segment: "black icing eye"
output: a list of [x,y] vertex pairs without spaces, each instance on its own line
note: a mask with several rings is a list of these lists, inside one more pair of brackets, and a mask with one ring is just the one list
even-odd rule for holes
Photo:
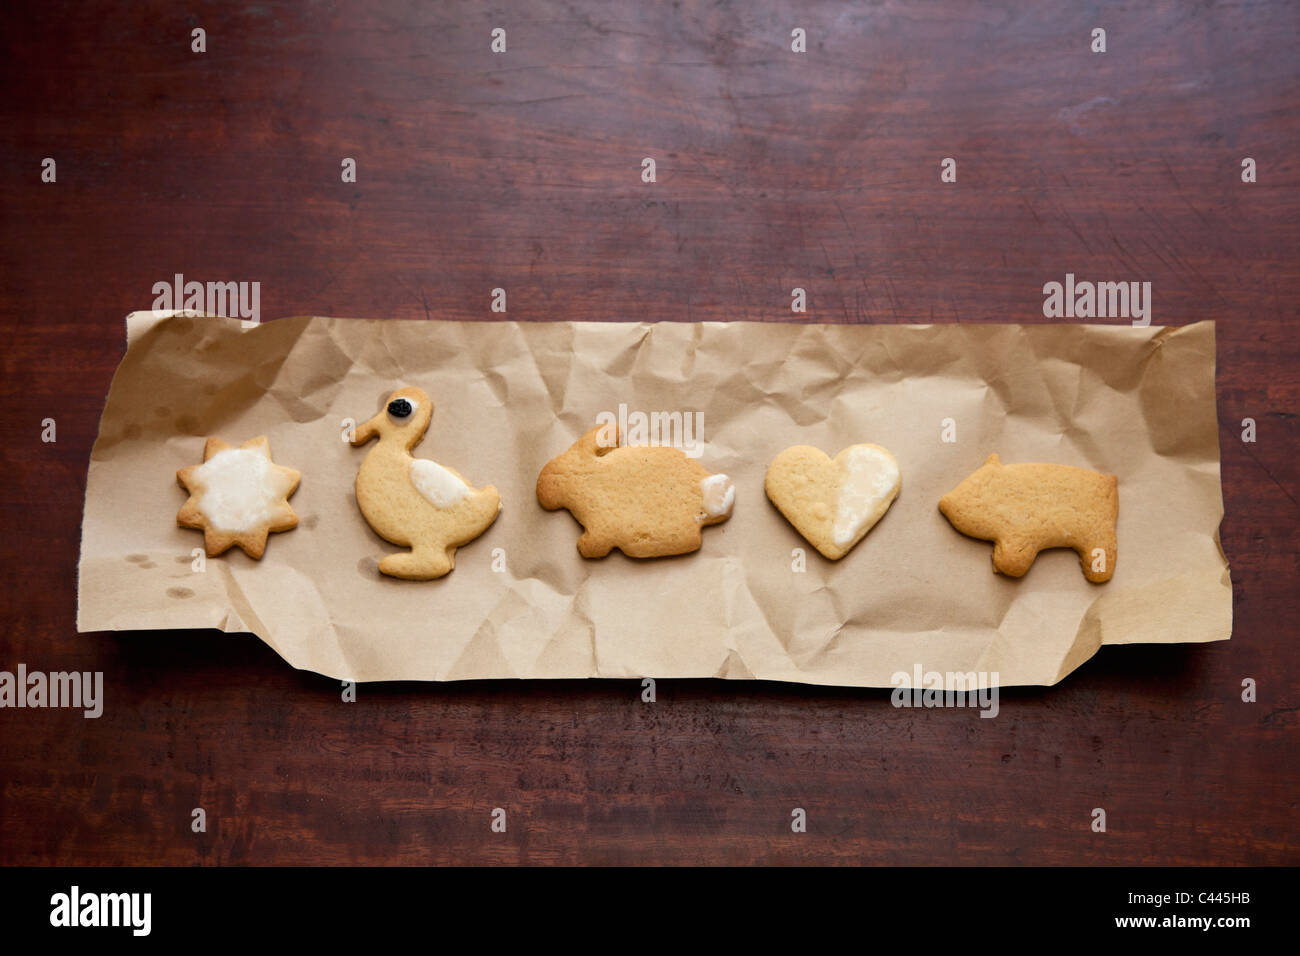
[[404,418],[410,415],[413,409],[411,403],[407,400],[403,398],[398,398],[390,402],[387,407],[387,411],[396,418]]

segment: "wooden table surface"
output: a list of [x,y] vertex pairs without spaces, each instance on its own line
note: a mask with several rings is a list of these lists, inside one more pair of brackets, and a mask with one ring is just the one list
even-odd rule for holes
[[[0,314],[3,318],[0,669],[102,670],[107,707],[98,721],[64,710],[0,710],[0,863],[126,864],[405,863],[1296,863],[1300,646],[1297,564],[1300,247],[1300,5],[1289,2],[960,3],[590,2],[78,4],[8,3],[0,28]],[[653,705],[632,681],[362,685],[357,703],[342,704],[337,682],[291,669],[255,637],[211,632],[75,633],[75,570],[87,461],[130,311],[151,307],[153,283],[173,277],[261,282],[261,314],[491,320],[490,289],[506,287],[510,320],[790,320],[790,289],[808,289],[808,320],[821,322],[1042,321],[1043,283],[1079,278],[1151,281],[1154,325],[1217,320],[1225,547],[1236,591],[1234,639],[1211,645],[1109,647],[1056,688],[1006,690],[994,721],[965,710],[894,710],[885,692],[707,680],[661,682]],[[791,833],[791,808],[807,809],[808,833]],[[1107,809],[1107,833],[1091,832],[1092,808]],[[939,182],[944,157],[957,160],[957,182]],[[508,809],[507,832],[490,831],[494,807]],[[1106,53],[1090,52],[1092,28],[1106,29]],[[206,809],[207,833],[191,832],[192,808]],[[790,51],[793,28],[807,30],[807,53]],[[1243,679],[1258,681],[1258,702],[1241,702]],[[641,182],[642,158],[656,159],[657,182]],[[343,158],[357,160],[357,182],[340,181]],[[506,29],[507,52],[490,51],[493,28]],[[1241,182],[1244,157],[1257,161],[1257,183]],[[41,420],[53,417],[58,441],[41,442]],[[206,30],[206,53],[191,52],[192,29]],[[43,158],[56,160],[56,183],[41,182]],[[1243,418],[1257,422],[1257,442],[1242,443]]]

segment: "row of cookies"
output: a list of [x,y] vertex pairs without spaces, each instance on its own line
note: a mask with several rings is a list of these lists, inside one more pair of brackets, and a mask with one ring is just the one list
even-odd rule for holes
[[[630,557],[645,558],[689,553],[702,545],[702,528],[728,520],[734,505],[735,487],[728,475],[712,474],[677,447],[620,445],[615,426],[597,426],[544,466],[537,480],[537,499],[546,510],[567,509],[584,528],[577,549],[586,558],[604,557],[615,547]],[[410,580],[436,579],[452,571],[456,549],[478,537],[494,522],[502,507],[496,488],[474,489],[457,471],[411,454],[429,426],[433,406],[426,392],[410,386],[392,394],[381,412],[355,428],[351,444],[359,446],[378,438],[358,469],[355,498],[366,521],[385,540],[411,550],[386,556],[378,564],[384,574]],[[1077,551],[1087,580],[1104,583],[1112,576],[1116,559],[1117,483],[1115,476],[1057,464],[1003,464],[996,454],[938,503],[941,511],[962,534],[994,542],[993,569],[1016,578],[1026,573],[1040,550],[1067,546]],[[835,561],[847,554],[883,516],[901,490],[901,471],[894,456],[878,444],[855,444],[832,458],[810,445],[787,448],[770,464],[765,481],[766,495],[791,524],[825,557]],[[214,437],[207,440],[203,464],[180,469],[176,477],[190,495],[177,516],[179,526],[204,530],[206,551],[211,557],[237,545],[253,558],[261,558],[269,533],[293,529],[298,520],[287,500],[300,483],[300,472],[273,463],[265,436],[235,448]]]

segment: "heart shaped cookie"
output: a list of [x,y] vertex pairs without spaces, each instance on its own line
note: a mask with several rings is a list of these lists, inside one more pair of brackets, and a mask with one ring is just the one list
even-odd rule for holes
[[766,475],[765,487],[768,497],[805,539],[827,558],[835,561],[848,553],[884,515],[900,491],[901,473],[896,459],[883,447],[872,444],[857,444],[845,448],[833,459],[813,446],[795,446],[782,451],[771,464]]

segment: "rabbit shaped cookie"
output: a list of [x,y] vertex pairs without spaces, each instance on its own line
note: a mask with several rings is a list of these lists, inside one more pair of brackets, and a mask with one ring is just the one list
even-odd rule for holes
[[565,452],[548,462],[539,475],[537,486],[538,501],[548,510],[567,508],[585,529],[578,541],[578,551],[587,558],[603,557],[616,547],[631,558],[655,557],[691,553],[702,546],[702,527],[723,522],[731,515],[735,493],[731,479],[724,474],[712,474],[678,448],[666,446],[619,446],[617,426],[595,426]]

